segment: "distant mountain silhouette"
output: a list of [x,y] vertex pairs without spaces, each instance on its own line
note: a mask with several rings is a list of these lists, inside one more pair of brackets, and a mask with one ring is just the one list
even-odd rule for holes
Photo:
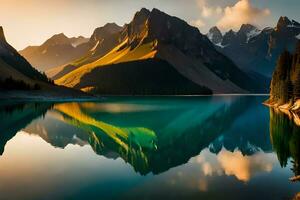
[[102,27],[96,28],[90,38],[88,42],[81,45],[76,48],[81,50],[81,55],[72,60],[72,62],[64,63],[64,65],[58,66],[50,69],[45,72],[54,79],[57,79],[61,77],[83,65],[94,61],[100,58],[106,54],[114,48],[118,44],[119,40],[118,36],[122,28],[117,25],[118,24],[112,23],[108,23]]
[[40,46],[31,46],[27,47],[19,52],[23,56],[35,67],[39,70],[44,72],[57,66],[65,64],[79,57],[84,53],[86,49],[81,44],[88,42],[88,39],[81,36],[77,37],[69,38],[62,33],[61,33],[51,37],[51,38],[46,41]]
[[[5,98],[40,98],[49,97],[47,98],[60,97],[62,98],[67,97],[90,97],[90,95],[85,94],[82,92],[72,89],[60,86],[55,85],[45,74],[38,71],[23,57],[6,41],[2,27],[0,27],[0,99]],[[60,34],[58,42],[64,43],[64,37]]]
[[214,28],[209,34],[211,40],[219,51],[231,59],[240,67],[247,72],[257,73],[269,78],[271,77],[279,55],[285,50],[293,51],[297,40],[300,34],[300,24],[297,22],[281,16],[275,28],[267,28],[260,30],[254,26],[249,24],[243,24],[238,32],[230,31],[223,35],[220,43],[220,37],[218,29]]

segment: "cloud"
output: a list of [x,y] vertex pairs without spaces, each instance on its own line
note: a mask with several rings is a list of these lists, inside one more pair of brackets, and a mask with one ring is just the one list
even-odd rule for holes
[[237,151],[233,152],[234,153],[222,150],[218,156],[218,160],[224,171],[226,175],[234,175],[237,179],[245,182],[249,181],[251,177],[259,172],[269,172],[272,170],[274,162],[271,160],[273,160],[271,156],[267,154],[261,153],[261,152],[252,156],[243,156],[241,152]]
[[205,18],[208,18],[215,15],[220,15],[223,11],[221,7],[220,6],[214,7],[209,5],[207,1],[208,0],[197,0],[198,7],[199,7],[201,12],[201,16]]
[[242,24],[248,23],[255,24],[261,24],[271,13],[272,12],[268,9],[263,9],[257,8],[252,5],[251,4],[250,0],[239,0],[236,4],[232,6],[233,7],[227,6],[223,11],[223,15],[219,20],[217,23],[218,27],[224,30],[233,29],[238,29],[241,25]]
[[192,21],[189,23],[193,26],[200,28],[205,26],[206,25],[201,19],[197,19],[197,20]]
[[207,149],[201,152],[201,153],[196,159],[196,163],[198,163],[202,172],[204,176],[225,175],[229,176],[233,175],[239,180],[244,182],[248,182],[252,177],[259,173],[264,172],[268,172],[272,171],[274,163],[277,161],[276,157],[274,154],[259,152],[251,156],[244,156],[241,152],[237,150],[233,152],[228,151],[223,148],[218,155],[213,154]]

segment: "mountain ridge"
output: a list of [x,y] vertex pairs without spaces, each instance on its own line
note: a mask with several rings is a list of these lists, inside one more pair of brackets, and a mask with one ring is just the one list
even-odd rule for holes
[[81,37],[83,36],[68,38],[64,33],[60,33],[54,35],[45,41],[44,43],[39,46],[29,46],[18,52],[23,56],[35,67],[41,71],[46,71],[54,66],[58,66],[66,63],[72,60],[81,55],[85,50],[84,48],[80,48],[81,45],[87,42],[87,38]]
[[266,77],[271,77],[274,67],[276,64],[277,59],[282,52],[286,49],[290,51],[294,50],[297,39],[297,37],[300,33],[300,24],[294,20],[291,20],[287,17],[282,16],[279,19],[276,26],[273,28],[267,27],[261,30],[252,25],[248,24],[249,25],[243,24],[237,33],[232,30],[226,32],[223,36],[221,44],[219,43],[214,43],[217,50],[225,55],[231,59],[242,69],[247,72],[254,72],[262,75]]
[[[215,50],[214,45],[208,40],[206,36],[202,35],[196,27],[192,27],[186,22],[176,17],[170,16],[156,9],[150,11],[144,8],[135,14],[132,21],[124,26],[120,34],[118,46],[101,58],[91,63],[79,67],[56,80],[56,83],[70,87],[74,87],[78,89],[95,88],[91,80],[84,84],[80,82],[87,73],[92,73],[94,69],[99,68],[102,66],[108,67],[115,64],[148,59],[158,59],[166,61],[177,70],[177,72],[198,85],[207,87],[211,89],[216,93],[245,93],[249,90],[256,89],[260,87],[246,74],[233,64],[233,62]],[[241,80],[248,80],[246,82]]]

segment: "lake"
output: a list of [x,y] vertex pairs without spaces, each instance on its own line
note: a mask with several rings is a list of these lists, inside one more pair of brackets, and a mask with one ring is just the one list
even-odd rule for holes
[[287,115],[280,113],[262,105],[267,96],[217,96],[215,97],[108,97],[95,102],[38,102],[0,101],[0,199],[40,200],[45,199],[149,199],[292,199],[300,190],[300,183],[292,182],[288,179],[300,174],[300,130]]

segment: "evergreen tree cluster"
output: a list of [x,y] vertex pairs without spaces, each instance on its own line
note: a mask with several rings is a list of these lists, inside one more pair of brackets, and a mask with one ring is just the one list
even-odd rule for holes
[[32,86],[31,85],[26,83],[22,80],[16,80],[11,77],[7,78],[3,80],[0,80],[0,90],[27,90],[25,91],[32,90],[40,90],[41,88],[41,86],[40,85],[36,83]]
[[288,103],[290,101],[294,101],[300,98],[300,41],[299,41],[296,49],[294,54],[287,51],[283,52],[278,59],[276,68],[273,74],[271,85],[271,100],[276,102],[280,104]]

